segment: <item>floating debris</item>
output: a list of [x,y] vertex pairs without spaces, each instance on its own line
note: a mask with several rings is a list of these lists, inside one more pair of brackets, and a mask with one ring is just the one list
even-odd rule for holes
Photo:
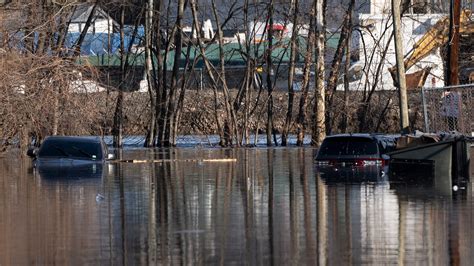
[[105,198],[105,196],[104,196],[99,193],[96,195],[96,202],[98,202],[98,203],[104,200]]
[[233,158],[225,158],[221,159],[161,159],[143,160],[139,160],[135,159],[131,160],[112,160],[108,162],[115,163],[159,163],[178,162],[196,162],[200,164],[205,163],[218,163],[225,162],[223,163],[232,162],[237,162],[237,159]]

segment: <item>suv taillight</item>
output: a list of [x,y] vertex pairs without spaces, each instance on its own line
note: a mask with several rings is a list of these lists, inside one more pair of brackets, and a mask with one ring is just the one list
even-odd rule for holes
[[355,165],[358,166],[382,166],[384,165],[384,161],[381,159],[376,159],[369,158],[365,159],[358,159],[355,161]]

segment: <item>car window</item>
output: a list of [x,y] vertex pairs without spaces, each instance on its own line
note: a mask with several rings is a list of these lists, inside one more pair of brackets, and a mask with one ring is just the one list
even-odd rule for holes
[[88,142],[69,140],[46,140],[42,145],[38,155],[40,157],[62,157],[83,158],[101,160],[102,158],[102,154],[100,146],[100,143],[92,142]]
[[366,138],[350,137],[342,137],[340,138],[329,138],[324,140],[319,152],[320,155],[374,155],[378,154],[377,141]]

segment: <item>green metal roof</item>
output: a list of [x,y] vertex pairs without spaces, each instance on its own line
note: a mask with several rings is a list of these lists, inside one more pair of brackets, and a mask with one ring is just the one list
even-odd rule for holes
[[[246,48],[238,43],[228,43],[223,45],[224,55],[224,59],[226,66],[244,66],[246,63]],[[272,53],[273,62],[276,64],[280,62],[285,63],[289,62],[290,58],[290,39],[285,39],[274,42],[274,47]],[[81,65],[86,63],[96,66],[120,66],[120,57],[117,55],[99,55],[97,56],[81,57],[80,61]],[[212,65],[217,66],[220,64],[220,52],[218,43],[212,43],[205,46],[206,58],[210,61]],[[267,42],[252,45],[249,53],[251,58],[256,59],[260,64],[264,64],[265,60],[265,54],[268,44]],[[196,58],[196,68],[204,68],[204,62],[201,56],[199,47],[194,46],[190,48],[190,61],[193,62]],[[145,62],[144,52],[137,54],[130,54],[128,60],[130,65],[135,66],[143,66]],[[299,54],[296,59],[301,64],[304,60],[304,53],[306,50],[306,39],[302,37],[298,38]],[[174,57],[175,51],[171,49],[166,56],[166,65],[167,69],[172,69],[174,62]],[[336,48],[340,34],[335,34],[328,39],[327,44],[327,48]],[[183,47],[179,62],[179,68],[185,67],[186,54],[189,47]]]

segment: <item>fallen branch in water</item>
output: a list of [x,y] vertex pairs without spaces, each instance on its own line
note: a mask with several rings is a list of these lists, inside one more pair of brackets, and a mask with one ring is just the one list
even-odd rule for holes
[[143,160],[112,160],[108,162],[113,163],[159,163],[178,162],[195,162],[210,163],[231,162],[237,162],[237,159],[233,158],[226,158],[222,159],[163,159]]

